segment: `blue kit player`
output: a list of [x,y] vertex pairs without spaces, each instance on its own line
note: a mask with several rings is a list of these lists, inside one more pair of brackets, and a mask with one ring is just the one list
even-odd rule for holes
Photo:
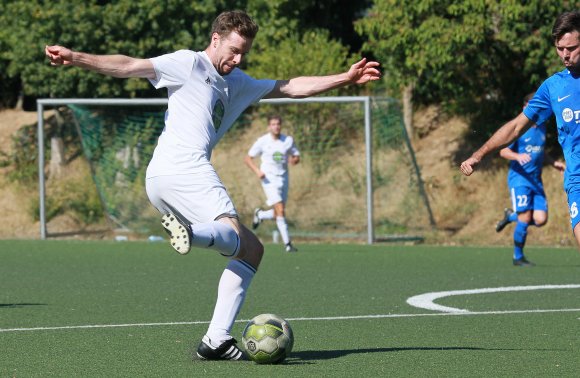
[[[523,249],[526,241],[528,226],[532,225],[538,227],[545,225],[548,219],[548,208],[541,175],[545,155],[544,150],[546,138],[546,124],[534,125],[520,137],[500,151],[500,156],[510,161],[507,181],[512,203],[512,209],[505,209],[504,218],[497,223],[495,231],[500,232],[511,222],[516,222],[513,236],[514,244],[513,265],[518,266],[533,266],[534,264],[526,259]],[[561,162],[553,160],[552,165],[562,172],[566,166]],[[524,98],[524,109],[533,97],[535,93],[531,93]]]
[[554,114],[558,133],[558,140],[562,148],[566,163],[566,168],[564,174],[564,188],[567,195],[572,230],[580,246],[580,217],[579,213],[580,195],[580,21],[580,11],[575,10],[563,13],[558,16],[552,28],[552,39],[559,57],[564,65],[564,70],[556,73],[543,82],[525,108],[518,116],[504,125],[493,134],[488,141],[469,158],[461,164],[460,169],[467,176],[471,175],[476,167],[485,156],[508,145],[528,131],[535,124],[541,125]]

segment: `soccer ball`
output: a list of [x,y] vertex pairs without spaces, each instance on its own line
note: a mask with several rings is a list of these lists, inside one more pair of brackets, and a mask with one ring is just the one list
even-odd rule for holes
[[288,322],[279,316],[272,314],[261,314],[249,321],[244,330],[242,336],[242,343],[249,358],[259,364],[274,364],[282,362],[292,350],[294,339],[292,330]]

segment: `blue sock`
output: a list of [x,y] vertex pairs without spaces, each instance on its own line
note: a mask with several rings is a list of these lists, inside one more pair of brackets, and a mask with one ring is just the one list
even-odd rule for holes
[[518,214],[515,212],[514,212],[508,216],[508,220],[509,222],[513,222],[517,221]]
[[518,221],[515,228],[513,237],[514,241],[514,252],[513,257],[515,261],[524,257],[524,253],[523,250],[525,243],[527,235],[528,223]]

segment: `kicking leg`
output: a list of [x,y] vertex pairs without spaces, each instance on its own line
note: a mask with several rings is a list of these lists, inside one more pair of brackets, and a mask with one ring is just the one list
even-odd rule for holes
[[175,214],[171,213],[164,215],[161,223],[171,238],[170,242],[173,248],[180,254],[187,254],[190,250],[192,246],[212,249],[227,257],[234,257],[240,251],[240,239],[238,234],[232,226],[218,221],[195,224],[190,224],[181,216],[176,212]]

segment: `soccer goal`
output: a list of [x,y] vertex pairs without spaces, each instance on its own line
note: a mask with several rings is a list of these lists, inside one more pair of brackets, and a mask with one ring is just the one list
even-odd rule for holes
[[[405,130],[398,102],[392,99],[361,96],[345,97],[318,97],[303,99],[264,99],[244,112],[213,152],[212,162],[231,196],[243,223],[248,224],[255,208],[266,206],[259,179],[242,162],[253,142],[266,132],[267,115],[277,114],[283,119],[282,133],[292,135],[301,153],[301,163],[290,168],[290,191],[287,207],[287,217],[293,238],[332,240],[345,239],[364,240],[368,243],[384,240],[420,240],[423,233],[435,225],[412,148]],[[148,202],[144,189],[145,171],[156,144],[157,137],[163,128],[167,99],[41,99],[37,101],[38,117],[39,211],[41,239],[50,237],[50,220],[47,216],[47,200],[52,194],[46,190],[46,181],[52,179],[45,174],[45,144],[45,112],[50,109],[60,111],[66,127],[76,129],[107,221],[114,231],[142,235],[152,235],[160,233],[159,214]],[[259,236],[266,238],[276,231],[273,223],[257,229]]]

